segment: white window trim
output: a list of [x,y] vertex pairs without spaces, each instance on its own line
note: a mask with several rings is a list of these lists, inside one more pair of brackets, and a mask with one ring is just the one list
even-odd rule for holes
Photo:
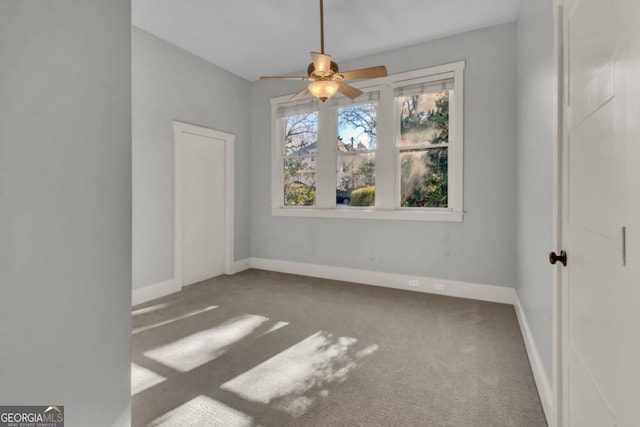
[[[278,138],[278,128],[274,125],[278,111],[278,106],[288,101],[291,95],[271,98],[272,148],[272,216],[293,217],[397,220],[452,222],[462,222],[464,214],[463,206],[464,76],[465,60],[451,63],[350,84],[366,92],[379,91],[378,110],[378,125],[376,151],[376,206],[364,208],[335,206],[335,148],[332,138],[323,137],[322,130],[331,128],[334,119],[331,112],[336,106],[329,101],[324,103],[318,101],[319,120],[318,125],[318,149],[316,177],[316,207],[285,207],[283,194],[284,186],[284,177],[280,166],[283,147]],[[399,190],[398,155],[399,149],[395,143],[395,121],[394,88],[419,83],[441,80],[448,76],[453,76],[454,88],[451,94],[453,98],[449,131],[450,141],[448,148],[449,163],[448,190],[448,208],[405,208],[399,206]]]

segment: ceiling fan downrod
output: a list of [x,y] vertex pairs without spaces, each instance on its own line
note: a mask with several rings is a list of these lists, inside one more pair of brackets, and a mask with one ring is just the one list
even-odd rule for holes
[[320,25],[321,45],[321,53],[325,55],[324,42],[324,27],[323,6],[323,0],[319,0],[320,4]]

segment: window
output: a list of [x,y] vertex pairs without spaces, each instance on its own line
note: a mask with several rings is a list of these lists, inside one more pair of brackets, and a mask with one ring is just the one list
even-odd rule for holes
[[396,135],[400,169],[400,206],[412,208],[448,208],[448,157],[450,121],[449,116],[449,101],[453,87],[453,78],[441,81],[402,87],[395,90],[395,101],[400,112]]
[[272,141],[272,211],[274,215],[349,218],[462,221],[463,77],[464,61],[352,84],[365,93],[354,101],[340,95],[323,103],[315,99],[291,102],[286,97],[272,98],[272,114],[274,118]]
[[363,103],[335,107],[335,117],[337,121],[337,138],[335,147],[337,164],[336,183],[336,204],[343,207],[348,206],[373,207],[375,203],[375,167],[377,102],[371,100]]
[[279,110],[278,127],[279,143],[282,147],[281,152],[280,166],[283,176],[283,194],[282,203],[284,207],[316,206],[316,157],[318,149],[318,114],[316,105],[308,103],[303,105],[284,106]]

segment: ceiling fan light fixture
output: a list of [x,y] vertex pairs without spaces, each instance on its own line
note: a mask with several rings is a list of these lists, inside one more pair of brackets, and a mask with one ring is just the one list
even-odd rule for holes
[[308,87],[309,92],[315,97],[323,101],[323,102],[330,98],[337,93],[339,86],[337,82],[329,80],[322,80],[320,81],[315,81],[309,84]]

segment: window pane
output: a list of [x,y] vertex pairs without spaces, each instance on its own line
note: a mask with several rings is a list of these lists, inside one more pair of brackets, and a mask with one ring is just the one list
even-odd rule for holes
[[337,172],[336,205],[363,206],[375,206],[375,153],[362,153],[351,155],[337,155]]
[[339,152],[347,152],[375,150],[376,146],[376,103],[369,103],[342,107],[337,109],[338,137],[337,146]]
[[284,127],[284,152],[285,156],[298,156],[311,154],[317,152],[317,135],[318,113],[312,112],[288,116],[281,119]]
[[449,91],[441,91],[443,92],[425,93],[420,95],[408,96],[402,96],[397,98],[399,103],[401,113],[400,118],[400,138],[399,145],[402,147],[412,146],[422,144],[437,144],[448,143],[449,127]]
[[284,159],[284,206],[315,206],[316,202],[315,163],[315,159],[311,157],[302,157],[300,158]]
[[443,147],[406,151],[400,152],[401,175],[400,186],[401,194],[400,207],[435,207],[439,208],[448,206],[448,147]]

